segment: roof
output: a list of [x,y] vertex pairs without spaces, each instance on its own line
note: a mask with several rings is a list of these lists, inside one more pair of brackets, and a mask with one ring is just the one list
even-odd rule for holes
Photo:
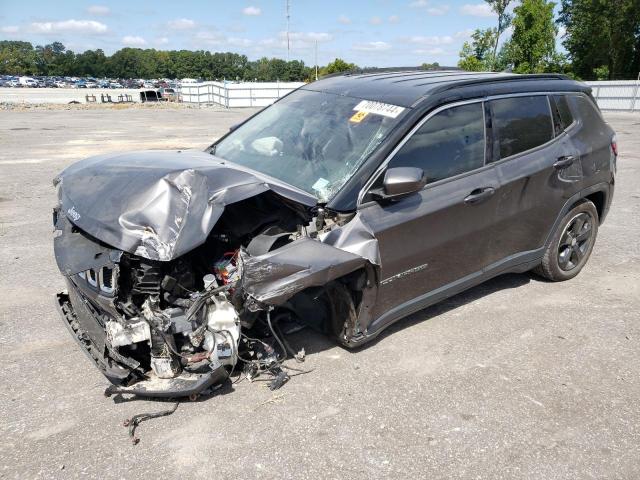
[[411,107],[422,98],[446,89],[469,85],[538,80],[563,80],[569,83],[573,83],[565,76],[558,74],[523,75],[495,72],[470,72],[455,70],[449,71],[405,71],[346,74],[322,79],[304,86],[303,89],[324,92],[370,100],[375,100],[405,107]]

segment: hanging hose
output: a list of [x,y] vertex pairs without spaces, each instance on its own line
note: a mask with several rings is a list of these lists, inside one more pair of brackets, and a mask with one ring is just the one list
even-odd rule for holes
[[218,293],[226,291],[234,287],[234,284],[230,283],[225,285],[215,288],[205,290],[204,292],[200,293],[193,303],[189,308],[186,313],[186,318],[190,321],[201,309],[206,303],[207,299]]
[[300,363],[304,363],[304,348],[299,352],[295,352],[287,340],[285,335],[282,331],[280,327],[279,322],[280,318],[287,315],[285,312],[274,319],[274,328],[282,342],[286,350],[286,355],[285,359],[290,357],[294,358],[296,362]]
[[266,315],[267,323],[272,334],[280,346],[284,356],[283,361],[287,359],[288,355],[288,352],[284,344],[280,338],[276,333],[272,325],[270,312],[271,314],[271,309],[268,309]]

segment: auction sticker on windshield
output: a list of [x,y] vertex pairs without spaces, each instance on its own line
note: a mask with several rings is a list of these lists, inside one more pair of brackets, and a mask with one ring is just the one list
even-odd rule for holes
[[404,107],[378,102],[373,101],[363,100],[355,106],[353,110],[359,112],[364,112],[394,118],[398,117],[404,110]]
[[357,111],[350,119],[351,122],[356,123],[360,123],[368,114],[368,112],[364,111]]

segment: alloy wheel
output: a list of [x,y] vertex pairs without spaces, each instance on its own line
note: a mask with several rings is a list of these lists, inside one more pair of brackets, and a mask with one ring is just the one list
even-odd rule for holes
[[567,224],[560,238],[558,249],[558,266],[565,271],[571,271],[579,265],[588,252],[593,236],[593,217],[588,213],[582,212],[571,219]]

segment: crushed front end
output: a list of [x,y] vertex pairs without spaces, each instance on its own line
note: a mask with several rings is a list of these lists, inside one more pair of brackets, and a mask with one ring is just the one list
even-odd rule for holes
[[58,191],[58,204],[54,210],[54,247],[57,264],[67,283],[67,291],[57,295],[57,305],[66,326],[96,366],[113,384],[106,393],[128,393],[151,397],[193,396],[229,377],[237,367],[249,377],[267,369],[274,377],[275,388],[287,380],[280,368],[283,358],[292,353],[277,326],[282,319],[302,323],[334,336],[345,345],[354,345],[364,337],[369,308],[377,291],[374,266],[377,262],[377,245],[369,230],[355,215],[328,214],[316,205],[316,198],[287,185],[270,182],[254,172],[239,169],[202,152],[143,152],[114,157],[95,157],[71,166],[53,181]]
[[119,386],[110,392],[132,393],[152,397],[169,397],[194,395],[226,378],[238,360],[241,320],[232,302],[236,272],[234,257],[222,257],[227,263],[210,266],[213,273],[205,273],[198,278],[185,259],[172,262],[153,261],[105,246],[72,225],[66,217],[57,213],[55,246],[61,269],[66,273],[67,292],[56,295],[58,309],[67,327],[89,357],[112,384]]

